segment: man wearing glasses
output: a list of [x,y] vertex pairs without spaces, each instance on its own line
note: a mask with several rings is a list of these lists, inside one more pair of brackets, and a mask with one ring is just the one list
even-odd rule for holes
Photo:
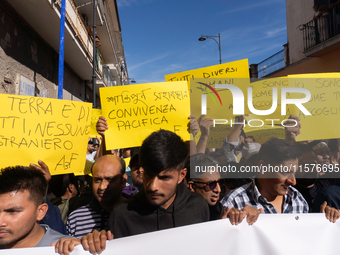
[[209,206],[210,216],[210,220],[213,220],[229,218],[232,225],[237,225],[242,222],[242,220],[247,216],[247,223],[251,225],[256,222],[259,215],[262,211],[261,210],[257,210],[250,206],[246,205],[240,209],[233,207],[226,206],[225,210],[220,202],[220,197],[221,189],[224,184],[224,180],[220,180],[220,173],[216,171],[218,162],[208,156],[204,154],[196,154],[192,156],[191,155],[190,160],[186,163],[186,168],[190,169],[188,181],[188,186],[191,191],[200,194],[207,202]]
[[[188,186],[191,191],[202,195],[207,202],[209,206],[210,212],[210,220],[214,220],[219,219],[223,210],[222,206],[218,202],[220,199],[221,187],[224,180],[220,180],[220,176],[219,172],[215,171],[215,167],[217,164],[217,162],[208,156],[204,154],[196,154],[191,157],[187,164],[187,168],[191,170],[187,173],[191,177],[188,182]],[[195,172],[195,168],[197,165],[201,170],[203,166],[204,167],[210,167],[214,171],[210,171],[200,172],[202,171]]]

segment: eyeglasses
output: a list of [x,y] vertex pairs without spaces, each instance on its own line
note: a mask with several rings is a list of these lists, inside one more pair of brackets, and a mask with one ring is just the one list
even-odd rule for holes
[[218,183],[220,187],[224,184],[224,180],[219,180],[217,181],[203,182],[197,181],[193,181],[194,183],[205,184],[204,189],[204,190],[208,192],[209,191],[214,190],[216,187]]

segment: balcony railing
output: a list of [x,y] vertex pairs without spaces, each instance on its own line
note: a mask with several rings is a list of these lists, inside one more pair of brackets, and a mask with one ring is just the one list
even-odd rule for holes
[[104,84],[108,87],[113,86],[115,86],[115,82],[111,74],[110,75],[109,67],[105,65],[103,65],[103,80]]
[[285,53],[284,49],[278,52],[266,59],[259,63],[258,64],[258,77],[263,77],[267,75],[285,67]]
[[339,34],[340,34],[340,6],[338,5],[330,10],[330,12],[323,15],[316,19],[314,19],[303,25],[300,26],[303,31],[304,49],[306,51],[319,44],[326,41],[331,38]]
[[102,56],[99,51],[97,47],[96,49],[96,69],[102,76],[103,68],[103,60]]
[[[74,1],[72,0],[67,0],[66,3],[66,17],[67,21],[71,27],[76,37],[79,41],[85,51],[91,62],[92,62],[93,54],[93,45],[92,38],[89,33],[88,30],[89,30],[84,21]],[[103,69],[102,71],[103,58],[97,48],[96,53],[96,69],[100,76],[102,74]],[[56,2],[61,8],[61,2],[62,1],[58,0]]]

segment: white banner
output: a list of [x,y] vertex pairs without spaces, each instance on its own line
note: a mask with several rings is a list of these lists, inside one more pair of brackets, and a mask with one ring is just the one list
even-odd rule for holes
[[[204,255],[223,254],[280,255],[325,254],[329,255],[334,254],[340,254],[340,247],[338,241],[340,234],[340,223],[331,223],[326,219],[324,214],[287,214],[277,215],[271,214],[261,215],[256,223],[249,227],[245,220],[239,226],[232,226],[228,220],[221,220],[182,227],[139,235],[108,241],[106,250],[101,255],[110,255],[114,254],[127,255],[160,254],[164,255],[185,254],[200,254]],[[29,254],[42,255],[55,254],[54,247],[45,247],[43,248],[32,248],[22,249],[0,250],[0,254],[13,255],[25,255]],[[90,253],[86,251],[79,244],[71,255],[89,255]]]

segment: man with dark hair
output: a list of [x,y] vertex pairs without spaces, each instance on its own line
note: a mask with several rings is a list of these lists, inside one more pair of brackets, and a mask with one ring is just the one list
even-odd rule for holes
[[130,154],[131,158],[135,156],[137,154],[139,154],[140,147],[132,147],[130,151]]
[[[140,164],[144,171],[143,189],[131,198],[122,203],[114,208],[110,215],[107,227],[108,232],[104,231],[91,233],[81,239],[84,249],[88,250],[92,253],[99,253],[106,248],[106,239],[118,238],[192,224],[209,221],[209,210],[208,205],[201,195],[191,192],[182,181],[185,177],[187,170],[184,166],[185,161],[188,154],[188,149],[186,144],[179,136],[172,132],[163,130],[153,133],[145,139],[140,149]],[[56,247],[56,251],[67,253],[73,249],[74,245],[79,244],[77,240],[65,244],[64,240],[60,240]],[[99,244],[94,247],[94,243]]]
[[211,157],[205,154],[196,154],[191,156],[190,157],[190,162],[188,159],[186,166],[188,168],[190,168],[190,177],[188,181],[188,186],[191,191],[202,195],[207,202],[209,206],[210,214],[210,220],[213,220],[229,218],[232,225],[238,225],[246,216],[249,226],[256,222],[259,215],[259,212],[251,207],[246,205],[241,211],[235,208],[227,208],[223,210],[223,206],[220,202],[220,195],[225,181],[220,179],[220,174],[217,170],[218,162]]
[[262,161],[268,164],[280,164],[285,161],[296,161],[297,163],[297,159],[301,156],[301,153],[296,146],[292,143],[286,140],[277,138],[272,138],[262,145],[259,151],[258,156],[258,161]]
[[[321,165],[324,165],[329,166],[331,163],[331,153],[327,143],[321,140],[317,140],[313,141],[309,144],[315,152],[315,153],[317,157],[317,163]],[[320,173],[323,174],[325,173],[321,171]]]
[[[139,152],[139,148],[141,147],[131,147],[129,148],[125,148],[121,149],[121,157],[127,161],[129,157],[131,159],[133,156]],[[129,187],[132,183],[132,179],[131,174],[132,174],[130,166],[128,165],[126,169],[126,172],[128,177],[127,181],[129,185],[126,189],[130,189]],[[127,195],[128,194],[131,192],[127,191]],[[125,193],[125,190],[122,192]]]
[[78,194],[77,181],[74,175],[75,174],[64,174],[62,175],[58,175],[52,176],[52,177],[49,183],[49,186],[52,192],[56,197],[52,199],[51,198],[51,203],[59,208],[62,218],[63,222],[66,224],[69,213],[69,207],[70,199],[76,197]]
[[122,158],[127,158],[131,157],[131,149],[133,148],[125,148],[121,149],[121,154]]
[[[221,202],[224,208],[228,206],[232,208],[242,209],[246,204],[254,207],[258,210],[262,209],[266,213],[304,213],[308,212],[308,204],[299,192],[291,186],[296,184],[294,169],[297,169],[299,153],[294,144],[286,140],[276,138],[272,138],[262,145],[258,154],[258,166],[261,173],[250,183],[244,185],[234,190],[224,197]],[[271,171],[274,167],[289,169],[286,171]]]
[[123,190],[122,194],[125,198],[129,198],[138,193],[139,190],[142,189],[143,185],[143,178],[142,180],[143,171],[140,166],[139,159],[139,154],[135,154],[130,160],[128,168],[129,168],[131,176],[130,176],[132,183],[132,185],[127,185]]
[[334,165],[340,164],[340,139],[330,139],[328,142],[328,146],[330,150],[331,154],[331,163]]
[[94,157],[96,152],[95,153],[94,145],[93,141],[90,140],[88,143],[86,158],[88,160],[92,162],[94,161]]
[[108,224],[108,228],[113,233],[116,238],[144,233],[159,230],[191,224],[197,223],[209,220],[209,214],[208,207],[204,199],[200,196],[196,194],[192,194],[182,182],[186,174],[187,170],[184,166],[185,161],[188,154],[188,149],[186,144],[179,136],[172,132],[163,130],[153,133],[144,140],[139,152],[140,160],[140,165],[144,172],[143,187],[145,188],[133,197],[115,208],[112,212]]
[[92,185],[94,198],[90,203],[75,210],[69,215],[66,226],[68,233],[73,236],[81,238],[80,237],[95,230],[103,230],[105,227],[107,219],[114,206],[123,201],[122,191],[126,184],[125,164],[124,160],[119,157],[112,155],[106,155],[99,158],[92,166],[92,177],[93,183]]
[[62,237],[67,237],[51,229],[46,225],[40,225],[39,221],[43,219],[49,207],[45,202],[47,187],[47,182],[42,172],[38,170],[22,166],[10,167],[5,168],[0,171],[0,249],[37,247],[49,246],[54,242],[58,241]]
[[[234,190],[224,197],[221,202],[224,208],[228,207],[240,209],[247,205],[251,206],[266,213],[308,213],[309,209],[308,204],[299,191],[292,187],[296,184],[295,173],[298,168],[298,159],[301,154],[297,147],[289,141],[276,138],[272,138],[262,145],[258,155],[258,165],[260,172],[252,182]],[[326,205],[320,210],[326,214],[326,218],[333,222],[340,216],[339,212],[333,208]]]
[[[188,160],[186,166],[188,170],[188,174],[186,174],[191,176],[188,180],[188,186],[191,191],[201,195],[207,202],[209,206],[210,214],[210,220],[220,219],[221,213],[222,215],[223,208],[219,202],[221,190],[222,182],[220,179],[220,173],[216,170],[216,166],[218,163],[207,155],[200,153],[190,156],[190,160]],[[197,167],[198,168],[203,171],[195,171]]]
[[254,136],[247,136],[245,139],[245,143],[254,143],[255,141],[255,140]]
[[[309,210],[311,213],[313,206],[314,200],[318,192],[324,188],[330,186],[332,183],[332,179],[318,178],[318,172],[315,167],[317,163],[317,157],[314,150],[311,148],[310,144],[297,144],[297,146],[303,155],[299,159],[299,168],[296,172],[296,185],[294,186],[303,196],[307,202],[309,206]],[[319,207],[318,213],[320,210],[320,205]]]
[[99,143],[97,142],[93,144],[94,150],[95,151],[97,152],[99,148]]
[[143,188],[143,174],[144,170],[141,167],[139,161],[139,154],[135,154],[131,159],[129,165],[131,169],[131,174],[132,182],[133,186],[140,190]]

